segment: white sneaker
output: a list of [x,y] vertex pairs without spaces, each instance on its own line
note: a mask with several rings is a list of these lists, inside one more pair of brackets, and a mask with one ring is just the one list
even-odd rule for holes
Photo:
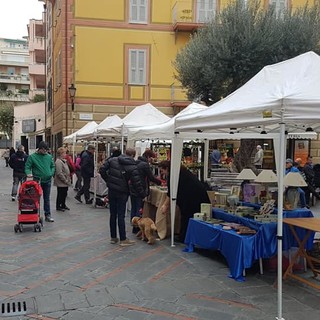
[[16,200],[16,197],[12,196],[11,200],[14,201]]
[[124,246],[130,246],[135,244],[135,241],[128,239],[124,239],[126,240],[120,241],[120,246],[126,247]]

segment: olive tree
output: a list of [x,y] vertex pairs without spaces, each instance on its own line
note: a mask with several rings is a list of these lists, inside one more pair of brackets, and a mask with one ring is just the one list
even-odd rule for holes
[[[305,7],[291,11],[286,11],[279,14],[271,7],[267,10],[263,9],[259,2],[253,1],[245,7],[243,0],[234,1],[220,13],[209,23],[192,36],[191,40],[187,44],[178,54],[174,62],[174,66],[177,72],[177,78],[186,90],[190,100],[201,101],[208,105],[218,101],[240,87],[261,70],[264,66],[286,60],[311,50],[320,53],[320,13],[319,6]],[[238,170],[242,169],[244,163],[248,163],[254,148],[253,144],[241,143],[240,151],[237,155],[235,162]]]

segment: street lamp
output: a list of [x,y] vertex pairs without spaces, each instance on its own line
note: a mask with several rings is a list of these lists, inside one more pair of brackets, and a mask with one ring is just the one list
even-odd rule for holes
[[68,89],[69,91],[69,96],[71,100],[72,110],[73,112],[74,110],[74,102],[76,91],[77,90],[73,83],[72,83]]

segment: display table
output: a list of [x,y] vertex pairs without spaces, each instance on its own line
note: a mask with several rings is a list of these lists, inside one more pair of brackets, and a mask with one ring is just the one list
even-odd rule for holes
[[[307,279],[293,273],[293,267],[298,258],[301,257],[305,258],[307,262],[315,277],[316,277],[320,274],[320,270],[315,268],[313,262],[320,263],[320,260],[312,257],[308,255],[305,249],[305,245],[310,238],[314,239],[313,238],[315,232],[320,232],[320,218],[286,218],[282,221],[287,225],[288,225],[299,246],[299,249],[293,257],[287,269],[284,274],[283,279],[286,279],[287,277],[291,277],[304,283],[317,289],[320,289],[320,285],[312,282]],[[304,237],[300,237],[297,233],[297,227],[306,230]]]
[[[255,235],[239,235],[233,230],[222,230],[222,226],[217,226],[198,220],[190,219],[189,222],[185,243],[187,246],[186,251],[192,252],[195,246],[207,249],[218,250],[223,254],[227,261],[230,271],[231,277],[239,281],[244,280],[243,274],[244,268],[250,268],[253,262],[261,258],[269,258],[277,253],[277,223],[261,223],[250,219],[232,215],[223,210],[214,208],[213,213],[214,218],[221,219],[228,222],[240,223],[257,231]],[[298,245],[296,240],[288,228],[283,228],[283,250],[287,250]],[[299,210],[285,211],[284,216],[312,217],[312,211],[305,209]],[[313,241],[312,235],[306,244],[306,248],[311,249]],[[305,230],[300,228],[299,233],[302,237],[306,234]]]
[[240,281],[244,281],[243,273],[244,269],[251,267],[254,260],[253,254],[256,235],[239,235],[233,230],[223,230],[221,225],[215,226],[199,220],[191,219],[189,221],[188,228],[185,240],[187,247],[185,251],[192,252],[195,245],[205,249],[218,250],[221,252],[226,259],[230,270],[230,276],[236,280]]
[[[145,198],[143,210],[143,217],[150,217],[155,223],[157,230],[158,235],[161,240],[166,238],[170,234],[171,230],[171,222],[170,213],[164,214],[160,211],[161,207],[165,202],[167,198],[167,191],[159,189],[159,188],[151,185],[149,196]],[[175,233],[179,232],[180,225],[179,220],[180,222],[180,212],[178,207],[176,211],[175,222]]]

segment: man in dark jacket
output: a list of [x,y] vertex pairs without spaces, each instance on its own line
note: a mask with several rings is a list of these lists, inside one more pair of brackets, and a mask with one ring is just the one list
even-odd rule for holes
[[[161,185],[161,180],[155,177],[152,172],[149,164],[154,157],[154,152],[149,149],[144,152],[143,156],[138,157],[137,164],[140,176],[141,181],[144,191],[144,197],[138,197],[131,195],[131,219],[136,216],[140,216],[140,211],[143,206],[143,198],[149,195],[150,189],[150,181],[158,185]],[[137,227],[133,227],[133,233],[137,233],[140,229]]]
[[19,185],[26,176],[25,171],[25,166],[28,156],[25,154],[23,145],[19,145],[17,152],[13,153],[10,158],[9,163],[10,166],[13,170],[13,184],[11,193],[12,201],[16,200],[17,193]]
[[104,165],[100,170],[100,174],[106,182],[108,187],[108,193],[110,208],[110,223],[111,243],[115,244],[119,242],[117,235],[117,223],[118,225],[120,241],[120,246],[129,246],[134,244],[134,241],[130,240],[126,237],[125,219],[126,205],[129,195],[138,196],[142,197],[144,194],[144,189],[142,185],[136,162],[134,159],[135,153],[135,149],[128,148],[125,155],[121,155],[118,157],[114,157],[107,159]]
[[88,204],[92,204],[93,200],[91,199],[90,198],[90,191],[89,193],[91,177],[94,177],[94,157],[95,147],[92,145],[88,145],[87,150],[84,151],[81,155],[81,175],[83,179],[83,185],[75,197],[75,199],[81,203],[82,203],[82,201],[81,196],[84,195],[85,200],[87,205]]

